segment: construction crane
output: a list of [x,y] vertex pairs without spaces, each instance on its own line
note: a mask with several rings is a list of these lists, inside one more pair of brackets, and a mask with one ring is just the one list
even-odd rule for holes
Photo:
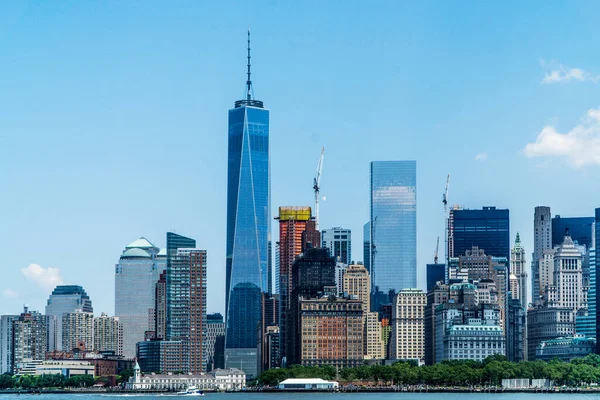
[[448,173],[445,187],[445,191],[443,195],[444,212],[445,232],[445,263],[448,267],[449,257],[449,222],[448,201],[448,197],[449,183],[450,175]]
[[448,198],[449,182],[450,174],[448,174],[447,177],[445,188],[445,193],[444,191],[443,197],[444,211],[447,216],[448,208]]
[[438,264],[438,260],[439,242],[439,237],[438,235],[437,240],[436,247],[434,255],[434,264]]
[[320,183],[322,170],[324,155],[324,146],[322,148],[317,168],[315,176],[313,182],[313,188],[315,196],[315,221],[316,229],[319,230],[319,205]]

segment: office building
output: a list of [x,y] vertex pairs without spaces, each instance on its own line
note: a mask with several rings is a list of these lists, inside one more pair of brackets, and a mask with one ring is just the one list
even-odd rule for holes
[[19,319],[19,315],[2,315],[0,318],[0,374],[11,373],[12,371],[12,357],[13,349],[12,345],[13,331],[13,322]]
[[370,225],[371,227],[370,221],[365,223],[363,227],[363,263],[369,272],[371,273],[370,267],[371,253],[371,230]]
[[519,299],[522,308],[526,309],[528,304],[527,297],[527,278],[525,250],[521,243],[518,231],[513,248],[511,250],[510,272],[515,278],[517,282],[515,290],[511,290],[513,299]]
[[236,101],[233,109],[229,109],[228,124],[228,158],[226,268],[226,336],[225,355],[227,368],[241,368],[251,377],[255,376],[258,363],[257,352],[257,327],[260,317],[261,292],[272,293],[272,289],[268,287],[268,277],[271,273],[270,191],[269,140],[269,110],[265,109],[263,102],[253,98],[253,90],[250,78],[250,38],[248,33],[248,78],[246,82],[246,95],[244,99]]
[[136,343],[145,339],[145,331],[155,331],[154,323],[149,324],[149,313],[155,313],[155,287],[160,275],[166,268],[166,254],[145,238],[141,237],[126,246],[115,267],[115,313],[123,327],[123,355],[129,358],[135,357]]
[[331,255],[335,257],[337,261],[348,265],[352,263],[351,252],[351,230],[338,227],[332,227],[334,228],[323,230],[321,232],[321,246],[329,249]]
[[93,328],[94,328],[93,319],[93,313],[78,311],[64,314],[62,320],[62,349],[69,352],[75,349],[82,351],[94,351]]
[[427,291],[431,290],[438,282],[444,283],[446,279],[446,264],[441,264],[436,263],[432,264],[426,264],[426,273]]
[[596,337],[587,337],[579,335],[563,337],[541,342],[536,349],[536,359],[548,362],[557,359],[567,363],[576,358],[582,358],[590,354],[595,352],[596,344]]
[[[330,295],[335,296],[337,291],[335,279],[335,259],[329,255],[329,250],[308,246],[302,254],[294,262],[292,266],[292,287],[290,307],[285,319],[281,323],[289,334],[280,337],[285,341],[284,345],[285,349],[286,365],[300,364],[302,360],[302,347],[301,342],[302,324],[300,302],[304,299],[312,299]],[[359,304],[363,303],[357,300]]]
[[371,305],[372,311],[378,311],[381,305],[392,303],[393,295],[404,288],[412,288],[417,286],[416,233],[416,210],[417,202],[416,161],[375,161],[370,163],[370,228],[371,250],[370,259],[368,263],[370,267],[372,298]]
[[489,256],[510,258],[509,215],[509,210],[489,207],[484,207],[480,210],[460,209],[456,209],[450,210],[451,218],[451,223],[449,227],[449,235],[453,238],[449,243],[449,247],[448,251],[449,257],[457,257],[463,255],[474,246],[484,249]]
[[424,338],[425,342],[424,351],[424,360],[426,365],[433,365],[436,359],[435,350],[436,349],[435,330],[436,323],[435,318],[435,311],[438,306],[448,302],[449,294],[449,285],[442,283],[435,285],[427,294],[426,305],[424,311]]
[[584,246],[588,249],[595,246],[592,242],[592,226],[594,223],[595,217],[563,217],[557,215],[552,218],[552,247],[558,246],[562,244],[564,238],[565,232],[568,232],[574,243]]
[[577,315],[576,320],[576,334],[591,337],[596,337],[596,267],[595,269],[596,262],[596,254],[595,248],[591,248],[589,252],[590,274],[587,307],[587,315]]
[[359,264],[354,264],[347,267],[343,276],[343,290],[347,295],[352,296],[361,301],[363,305],[363,310],[366,314],[370,309],[370,278],[368,272],[364,266]]
[[187,373],[200,373],[206,370],[205,346],[206,334],[206,292],[207,254],[206,250],[191,248],[178,248],[176,253],[168,255],[167,292],[167,332],[168,340],[182,342],[186,356],[181,370]]
[[93,319],[93,350],[99,352],[112,352],[116,355],[123,355],[123,329],[118,317],[109,317],[106,313],[102,313],[102,315]]
[[343,297],[345,291],[344,286],[344,276],[346,271],[349,265],[338,262],[336,263],[335,274],[335,278],[337,289],[337,296],[339,297]]
[[12,366],[11,374],[19,374],[26,364],[31,362],[44,360],[47,347],[47,320],[45,316],[35,311],[29,311],[27,307],[24,307],[24,312],[20,315],[18,319],[13,320],[12,333],[12,358],[10,363]]
[[155,301],[154,337],[158,339],[166,339],[167,319],[167,276],[166,272],[161,273],[158,280],[155,285]]
[[520,300],[512,298],[508,300],[508,304],[506,340],[506,347],[507,351],[506,355],[509,361],[515,362],[524,361],[527,353],[526,350],[526,309],[521,304]]
[[299,304],[298,357],[295,361],[299,364],[309,366],[316,366],[331,365],[342,368],[360,366],[363,362],[364,325],[363,320],[362,301],[333,296],[308,299],[301,298]]
[[168,340],[159,340],[154,339],[136,343],[137,351],[137,359],[142,371],[146,373],[182,373],[182,366],[189,362],[189,357],[186,343],[179,340],[172,341]]
[[71,349],[63,349],[62,345],[63,341],[62,326],[62,316],[66,313],[70,313],[78,311],[89,313],[93,313],[93,307],[90,299],[86,292],[81,286],[73,285],[60,285],[55,288],[49,297],[45,310],[45,314],[48,319],[48,330],[47,334],[48,342],[48,351],[59,351],[63,350],[68,351]]
[[426,295],[423,291],[416,289],[403,289],[396,295],[392,315],[391,352],[390,359],[397,360],[414,360],[420,363],[424,362],[425,339],[424,328],[424,313],[427,301]]
[[575,334],[575,319],[576,315],[572,309],[561,307],[540,304],[527,310],[527,360],[532,361],[536,359],[536,348],[544,341],[552,340],[557,338],[571,336]]
[[275,335],[273,327],[276,327],[277,335],[279,335],[280,318],[280,312],[279,295],[273,294],[263,293],[262,296],[260,331],[258,350],[260,363],[259,368],[260,372],[270,368],[269,365],[275,366],[280,364],[275,363],[274,357],[280,353],[278,348],[276,353],[268,347],[276,342],[279,347],[279,339],[275,341],[273,337]]
[[368,312],[363,313],[365,321],[365,351],[364,356],[365,360],[377,360],[384,359],[386,354],[383,333],[383,328],[382,324],[379,320],[379,316],[378,312]]
[[534,212],[534,249],[531,262],[532,276],[532,302],[536,304],[540,303],[543,294],[544,285],[549,283],[544,281],[544,273],[546,274],[545,279],[548,280],[549,269],[542,270],[542,266],[553,265],[553,260],[543,259],[553,253],[552,238],[552,229],[551,212],[550,207],[538,206]]
[[219,313],[207,314],[206,345],[207,371],[211,371],[215,369],[224,367],[224,348],[221,348],[224,344],[225,326],[223,316]]
[[[279,207],[279,214],[276,218],[279,223],[279,240],[278,244],[279,258],[279,271],[278,269],[279,281],[280,321],[285,321],[287,317],[287,313],[291,306],[290,297],[292,286],[291,276],[292,272],[292,266],[297,256],[301,254],[303,250],[303,235],[306,230],[312,232],[312,236],[316,236],[316,227],[310,206],[302,207],[284,206],[286,207]],[[282,357],[286,356],[285,346],[287,333],[287,328],[285,324],[280,324],[281,347],[280,352]],[[319,243],[313,243],[313,247],[319,247]]]

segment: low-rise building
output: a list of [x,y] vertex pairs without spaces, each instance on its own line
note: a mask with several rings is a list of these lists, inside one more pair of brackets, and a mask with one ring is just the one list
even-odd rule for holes
[[332,381],[327,381],[320,378],[289,378],[279,383],[278,388],[281,390],[318,390],[322,391],[327,390],[336,390],[339,386],[338,382]]
[[87,361],[77,360],[52,360],[48,361],[45,361],[35,366],[35,375],[60,374],[69,377],[79,375],[88,375],[95,376],[95,366],[91,363]]
[[555,358],[557,358],[565,362],[569,362],[576,358],[582,358],[589,354],[594,353],[596,345],[596,339],[592,337],[577,336],[566,337],[562,337],[555,339],[543,341],[536,347],[536,359],[544,361],[549,361]]
[[450,327],[444,336],[444,360],[470,360],[481,361],[490,356],[497,354],[505,355],[505,339],[502,328],[497,325],[485,325],[478,321],[470,321],[469,325],[454,325]]

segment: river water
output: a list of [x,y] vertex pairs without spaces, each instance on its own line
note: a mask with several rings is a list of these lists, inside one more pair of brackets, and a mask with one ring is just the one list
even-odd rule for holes
[[[257,400],[324,400],[328,399],[343,400],[508,400],[540,400],[548,398],[555,400],[600,400],[600,394],[577,394],[507,393],[503,394],[465,393],[207,393],[203,398],[211,400],[240,400],[244,399]],[[54,394],[32,395],[0,394],[0,400],[17,399],[27,398],[45,400],[100,400],[119,399],[123,400],[130,398],[137,400],[166,399],[171,398],[182,398],[181,396],[164,394],[150,395],[126,394],[122,395],[104,394]]]

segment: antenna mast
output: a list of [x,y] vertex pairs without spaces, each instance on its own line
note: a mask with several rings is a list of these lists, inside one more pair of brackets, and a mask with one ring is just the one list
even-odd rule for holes
[[247,89],[247,100],[251,100],[252,98],[252,92],[251,71],[251,64],[250,43],[250,29],[248,29],[247,50],[247,83],[246,81]]
[[321,153],[318,164],[315,177],[313,181],[313,187],[315,198],[315,220],[316,230],[320,229],[319,228],[319,203],[320,183],[323,163],[324,153],[324,147],[322,147]]

